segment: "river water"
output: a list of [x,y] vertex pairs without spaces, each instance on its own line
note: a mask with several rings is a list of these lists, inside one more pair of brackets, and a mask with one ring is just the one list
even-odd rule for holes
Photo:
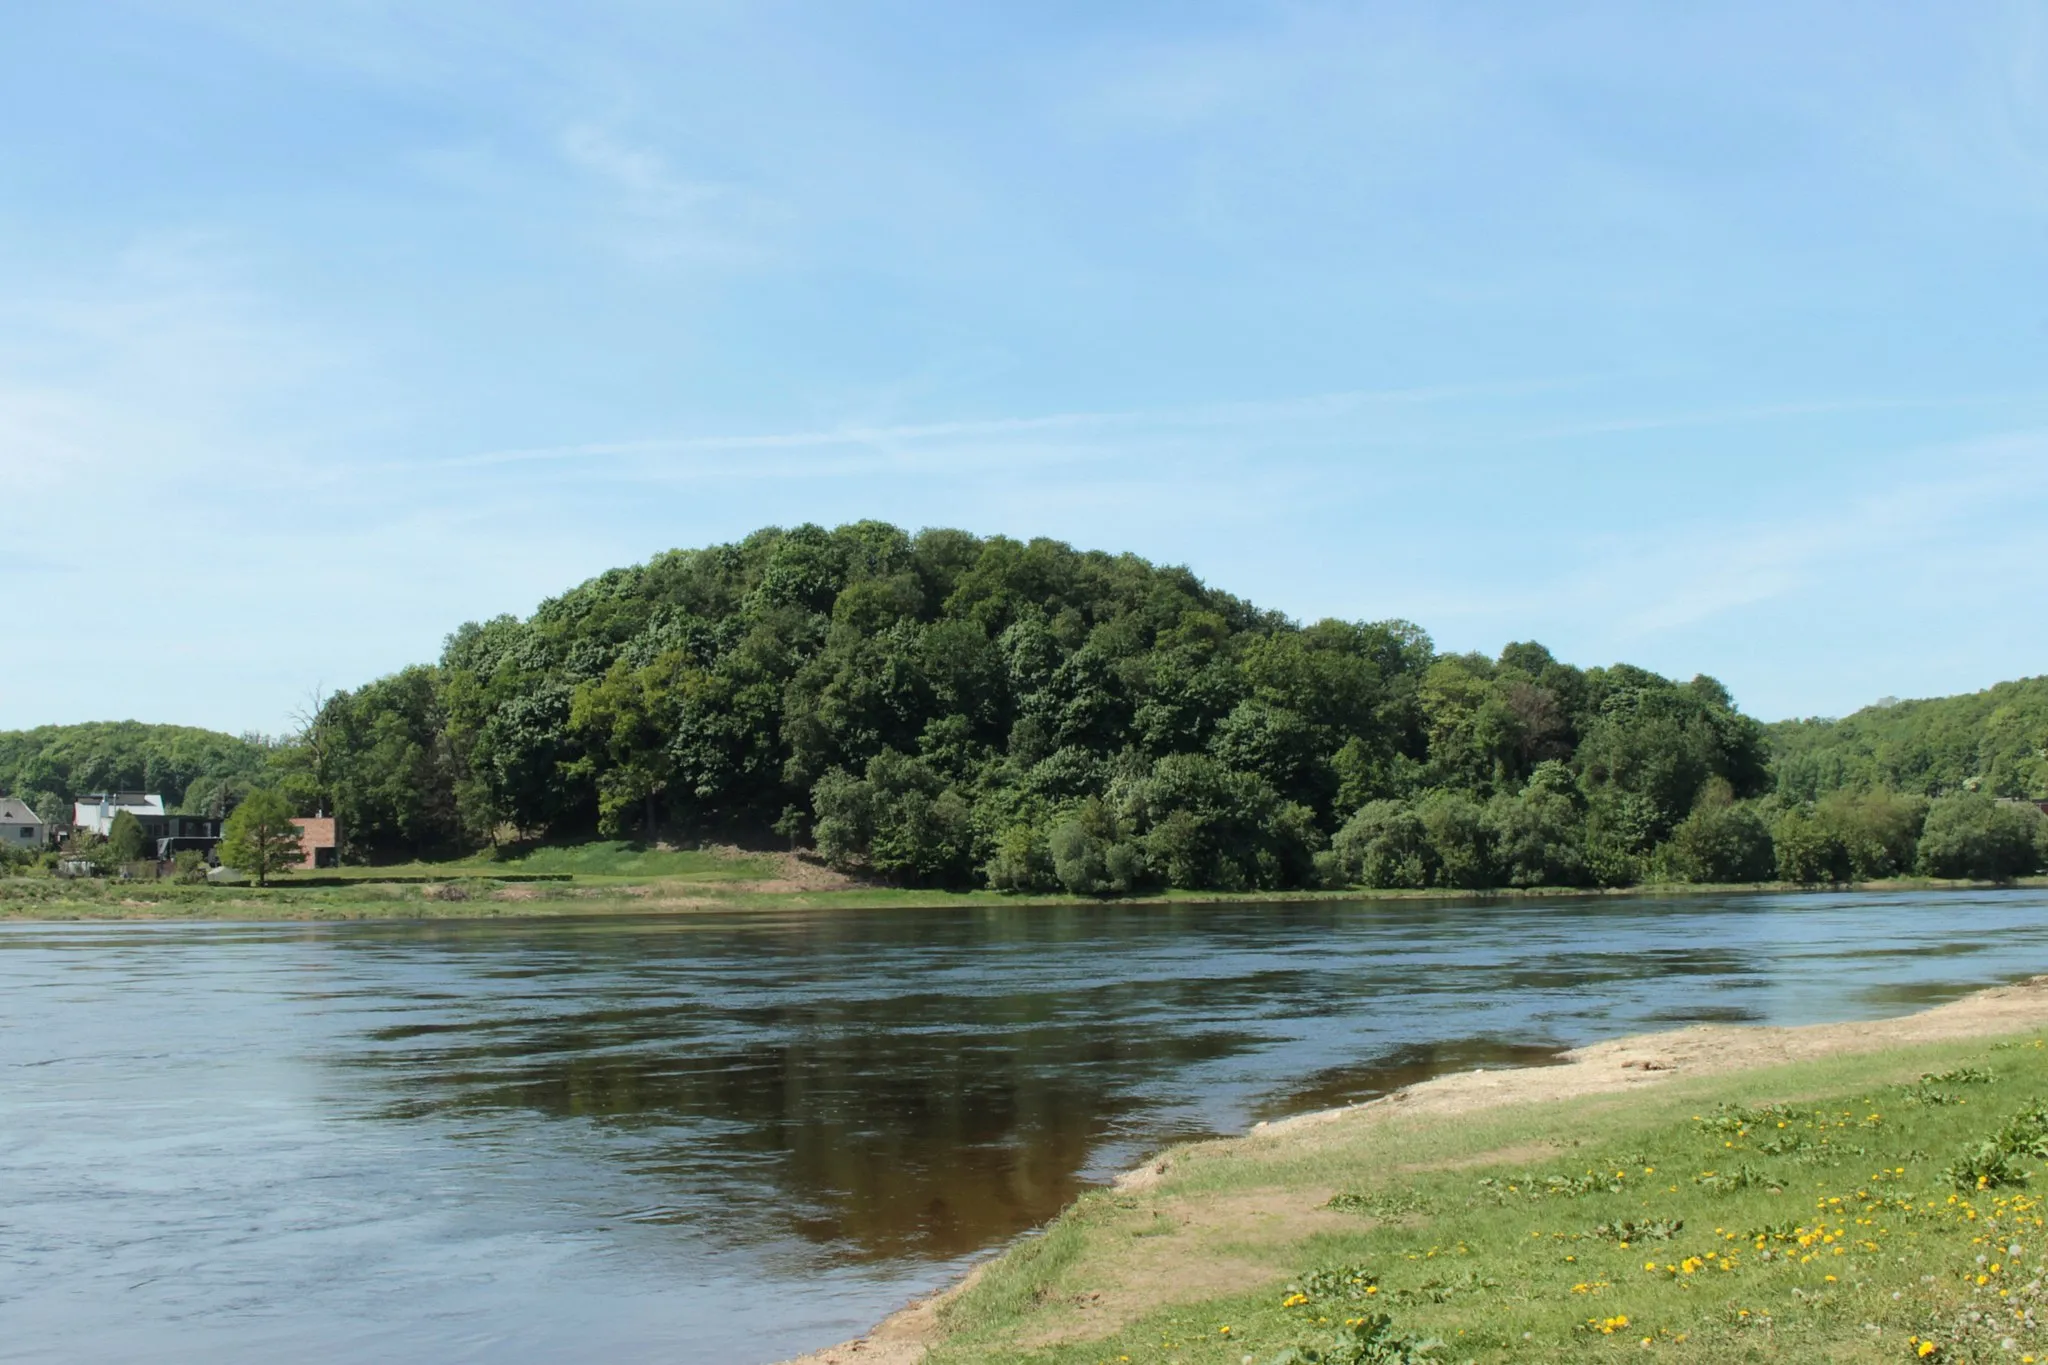
[[16,924],[0,927],[0,1361],[663,1362],[755,1365],[847,1337],[1165,1142],[1365,1097],[1442,1070],[1540,1061],[1563,1046],[1696,1021],[1812,1022],[1895,1015],[2048,967],[2048,893],[2027,891],[1564,901],[796,912],[602,919],[339,924]]

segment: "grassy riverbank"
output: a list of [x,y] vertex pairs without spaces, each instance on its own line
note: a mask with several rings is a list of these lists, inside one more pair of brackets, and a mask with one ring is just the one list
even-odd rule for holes
[[1091,1194],[941,1303],[888,1323],[859,1353],[823,1352],[816,1361],[1216,1365],[1295,1359],[1341,1362],[1665,1359],[1692,1361],[2048,1361],[2048,1159],[2048,990],[2037,985],[1989,993],[1905,1020],[1810,1030],[1701,1028],[1588,1049],[1565,1067],[1444,1078],[1386,1102],[1175,1150],[1115,1188]]
[[[913,890],[857,882],[794,854],[718,848],[677,850],[618,841],[488,852],[457,859],[349,867],[283,876],[270,887],[0,875],[0,920],[157,919],[230,920],[415,919],[577,916],[787,908],[1042,906],[1100,904],[1101,899],[1063,895]],[[1577,898],[1643,894],[1688,895],[1814,890],[1790,884],[1678,885],[1605,890],[1549,888],[1478,893],[1452,890],[1396,891],[1349,889],[1249,892],[1173,891],[1118,899],[1125,904],[1471,899],[1476,893],[1503,900]],[[1985,883],[1892,879],[1847,889],[1893,892],[1982,887]],[[2026,879],[2013,885],[2048,886],[2046,877]]]
[[[1120,899],[907,889],[782,876],[782,859],[711,854],[658,854],[654,858],[676,860],[654,870],[626,871],[609,862],[592,871],[511,870],[482,860],[351,869],[277,881],[274,885],[184,885],[173,882],[0,876],[0,920],[265,920],[438,919],[565,917],[730,910],[1077,906],[1098,904],[1157,905],[1264,902],[1472,900],[1532,901],[1649,895],[1668,896],[1811,892],[1818,888],[1788,884],[1650,885],[1610,890],[1384,891],[1353,889],[1275,892],[1168,892]],[[1889,893],[1988,888],[1989,883],[1895,879],[1834,890]],[[2004,884],[2025,887],[2048,886],[2048,877]]]

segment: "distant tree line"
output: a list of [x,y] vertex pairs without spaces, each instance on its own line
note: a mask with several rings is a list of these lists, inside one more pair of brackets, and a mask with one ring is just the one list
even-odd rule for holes
[[89,793],[132,791],[162,794],[174,811],[223,814],[269,774],[279,744],[259,736],[235,737],[199,728],[123,721],[51,726],[0,733],[0,792],[26,801],[46,823],[69,820],[74,800]]
[[1971,790],[2002,798],[2048,799],[2048,676],[2000,683],[1979,693],[1930,700],[1877,703],[1840,720],[1784,721],[1769,727],[1779,791],[1790,800],[1811,801],[1833,790],[1892,790],[1926,797]]
[[[806,839],[833,865],[909,885],[1106,894],[1160,888],[1619,886],[1644,880],[1833,882],[1904,874],[2010,878],[2042,867],[2048,840],[2039,811],[2005,798],[2042,794],[2048,707],[1922,722],[1918,750],[1869,718],[1760,726],[1710,677],[1678,682],[1632,666],[1580,669],[1527,642],[1492,656],[1438,653],[1422,629],[1403,621],[1297,623],[1206,586],[1186,570],[1060,544],[865,523],[762,531],[737,544],[674,552],[594,578],[520,619],[469,623],[450,637],[440,658],[325,699],[294,742],[260,751],[259,779],[302,810],[333,810],[357,856],[432,855],[512,838],[648,837],[661,830]],[[1978,737],[1969,763],[1950,730]]]

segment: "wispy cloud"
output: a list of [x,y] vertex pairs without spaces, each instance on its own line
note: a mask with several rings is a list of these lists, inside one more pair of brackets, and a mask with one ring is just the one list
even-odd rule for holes
[[2006,403],[2038,402],[2041,394],[2016,392],[2012,393],[1848,398],[1737,406],[1683,412],[1621,416],[1548,425],[1514,427],[1488,434],[1485,440],[1505,442],[1534,442],[1589,436],[1765,423],[1791,418],[1839,416],[1863,413],[1977,407]]
[[759,194],[739,185],[680,175],[658,149],[627,141],[594,124],[578,123],[562,131],[556,143],[567,164],[610,192],[602,239],[632,260],[649,264],[683,263],[733,265],[761,262],[771,255],[768,238],[773,216]]
[[1426,457],[1430,452],[1474,455],[1524,444],[1889,412],[2039,402],[2039,394],[1856,397],[1633,414],[1565,422],[1533,421],[1518,413],[1516,403],[1598,384],[1589,376],[1363,391],[1359,390],[1159,409],[1093,410],[925,422],[848,423],[779,431],[613,440],[495,450],[388,466],[418,474],[526,466],[574,469],[576,479],[659,484],[860,478],[881,474],[923,474],[956,480],[979,473],[1086,464],[1131,466],[1209,457],[1229,466],[1254,462],[1270,479],[1273,459],[1306,459],[1301,447],[1386,456],[1363,473],[1383,484],[1393,476],[1408,484],[1430,482]]
[[1670,631],[1758,603],[1805,591],[1948,577],[1945,571],[1966,567],[1985,543],[1999,539],[1999,523],[2048,496],[2048,430],[2027,430],[1917,451],[1894,463],[1887,484],[1831,507],[1812,508],[1728,530],[1702,527],[1680,532],[1656,558],[1663,573],[1645,573],[1639,581],[1669,585],[1622,618],[1626,630],[1638,633]]
[[[0,463],[25,451],[61,475],[70,462],[104,475],[146,464],[169,450],[217,437],[253,410],[331,380],[347,362],[347,349],[285,318],[248,281],[254,272],[232,242],[201,232],[142,233],[89,271],[51,280],[22,271],[0,281],[0,383],[10,394],[0,413]],[[239,443],[224,440],[210,453],[213,466],[230,459]]]
[[1525,574],[1516,588],[1492,581],[1477,591],[1458,586],[1415,592],[1416,609],[1435,619],[1467,618],[1492,622],[1599,622],[1598,631],[1620,650],[1773,604],[1798,603],[1814,613],[1853,609],[1872,597],[1954,593],[2013,537],[2031,538],[2048,496],[2048,429],[2028,429],[1918,449],[1881,461],[1872,459],[1861,494],[1833,490],[1826,500],[1788,510],[1775,508],[1745,519],[1681,519],[1639,531],[1580,536],[1554,571]]
[[1583,382],[1569,378],[1474,385],[1450,385],[1388,390],[1354,390],[1298,397],[1170,408],[1063,412],[1024,416],[875,425],[845,425],[778,432],[604,441],[482,452],[430,463],[456,468],[551,461],[588,461],[611,457],[710,454],[837,447],[882,447],[935,441],[1128,428],[1206,428],[1334,418],[1375,408],[1525,396]]

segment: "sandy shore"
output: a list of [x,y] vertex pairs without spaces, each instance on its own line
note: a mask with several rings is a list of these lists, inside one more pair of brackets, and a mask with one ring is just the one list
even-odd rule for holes
[[[2048,1028],[2048,975],[2014,985],[1987,989],[1931,1009],[1893,1019],[1787,1028],[1734,1025],[1704,1025],[1618,1039],[1563,1053],[1557,1065],[1457,1073],[1425,1081],[1363,1104],[1310,1113],[1256,1126],[1244,1136],[1201,1144],[1204,1149],[1231,1148],[1247,1156],[1270,1155],[1276,1147],[1312,1146],[1339,1132],[1409,1116],[1452,1116],[1484,1109],[1612,1093],[1659,1083],[1676,1075],[1705,1076],[1911,1045]],[[954,1287],[900,1309],[862,1338],[797,1358],[784,1365],[917,1365],[940,1332],[940,1307],[975,1281],[979,1268]],[[1120,1176],[1117,1187],[1140,1191],[1158,1184],[1172,1169],[1172,1152]]]

